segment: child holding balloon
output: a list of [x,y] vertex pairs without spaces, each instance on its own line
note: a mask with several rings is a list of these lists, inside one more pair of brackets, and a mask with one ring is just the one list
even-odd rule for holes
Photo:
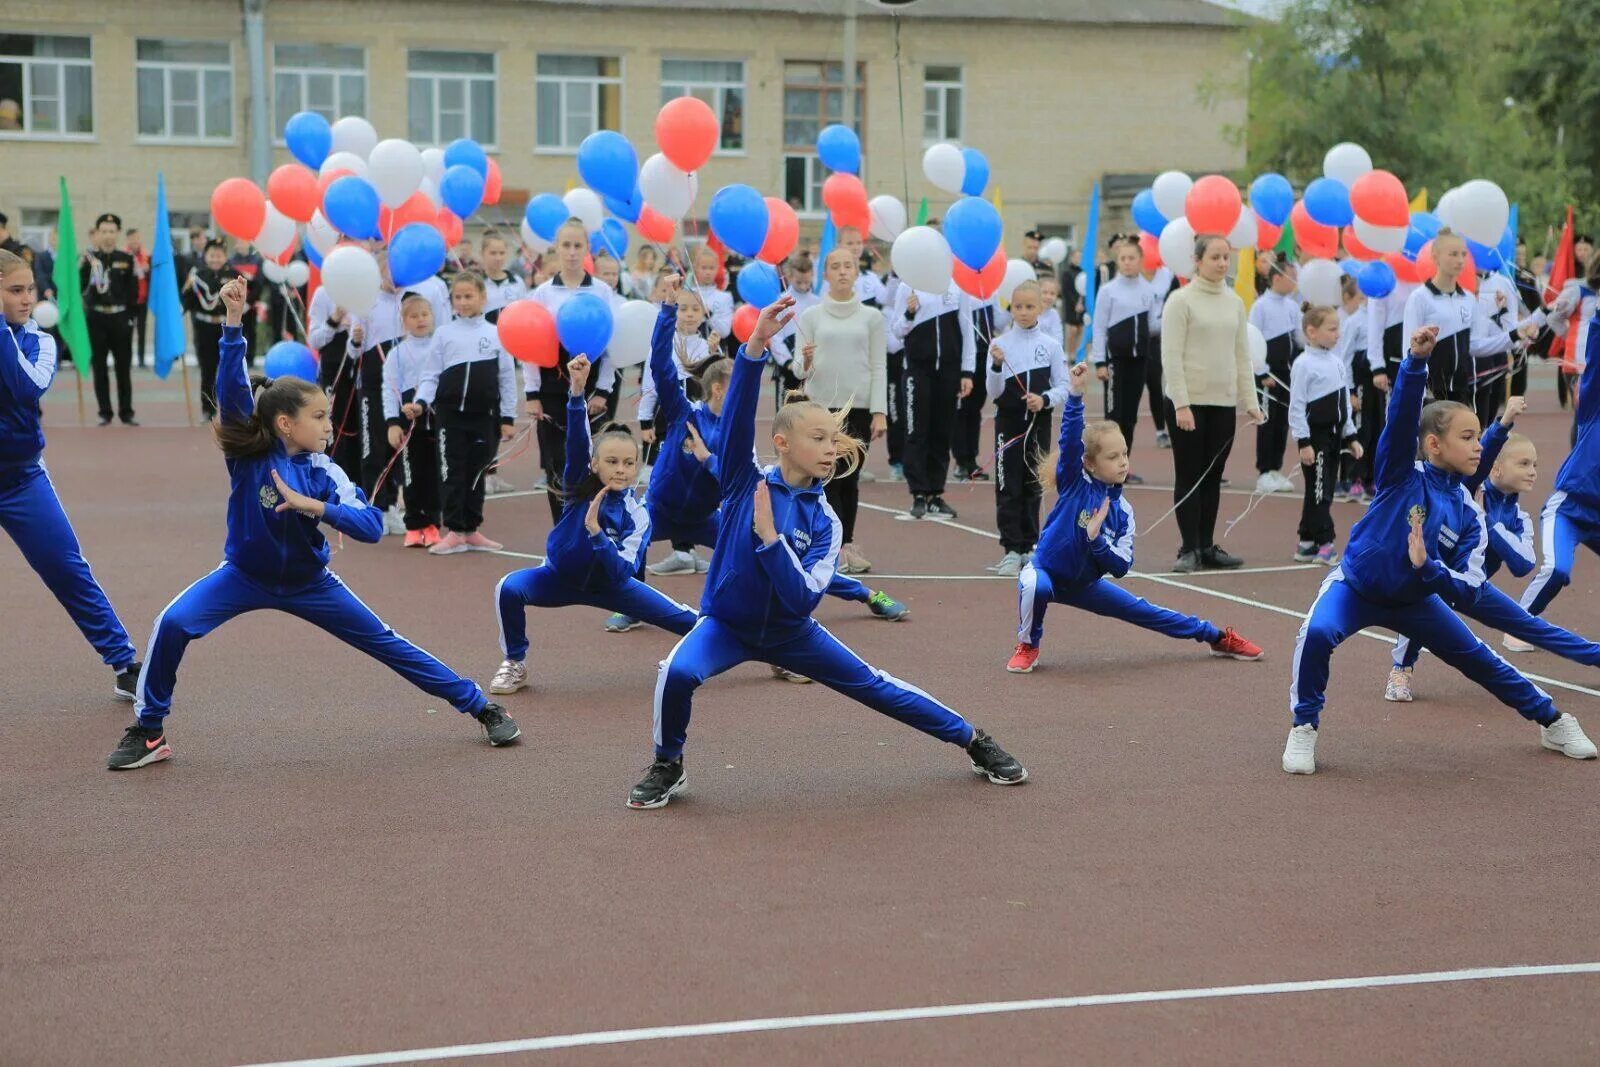
[[405,491],[405,547],[431,547],[441,540],[439,505],[439,446],[435,415],[416,402],[416,392],[425,370],[432,364],[433,328],[431,305],[421,294],[409,293],[402,299],[401,312],[405,335],[391,350],[383,366],[383,407],[389,446],[401,454],[401,473]]

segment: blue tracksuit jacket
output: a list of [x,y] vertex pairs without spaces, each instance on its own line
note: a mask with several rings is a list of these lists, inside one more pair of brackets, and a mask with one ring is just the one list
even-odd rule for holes
[[[599,513],[600,533],[590,534],[585,525],[591,499],[571,499],[546,541],[546,557],[562,578],[582,588],[616,585],[636,576],[644,560],[644,549],[649,545],[651,521],[646,509],[631,490],[607,491]],[[591,442],[585,398],[570,395],[567,406],[567,442],[563,485],[575,488],[583,484],[590,470]]]

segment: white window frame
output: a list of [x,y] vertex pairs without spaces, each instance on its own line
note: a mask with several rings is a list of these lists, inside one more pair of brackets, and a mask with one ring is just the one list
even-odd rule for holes
[[[600,125],[599,87],[614,84],[618,94],[618,128],[626,128],[625,113],[626,102],[623,90],[626,72],[626,57],[603,52],[560,51],[556,52],[540,52],[535,57],[535,114],[534,153],[541,155],[576,155],[579,145],[565,143],[567,94],[570,86],[586,86],[592,90],[596,123],[594,132],[608,127]],[[598,75],[594,76],[556,75],[538,74],[538,59],[546,56],[591,59],[616,60],[618,73],[614,76]],[[558,86],[561,92],[561,106],[560,133],[564,143],[558,145],[544,145],[540,143],[537,96],[539,88],[547,84]]]
[[277,104],[276,79],[279,74],[295,75],[299,80],[301,104],[303,109],[308,95],[306,78],[312,75],[325,74],[334,77],[335,103],[335,115],[333,121],[348,115],[364,116],[371,106],[371,88],[369,50],[364,46],[352,46],[361,48],[362,60],[359,72],[363,80],[363,99],[367,106],[360,111],[350,110],[343,101],[339,78],[357,73],[356,68],[342,68],[281,65],[277,63],[277,47],[284,45],[316,45],[324,42],[276,41],[273,45],[273,60],[272,77],[269,90],[273,113],[274,145],[285,146],[283,135],[284,125],[291,116],[276,114]]
[[[469,48],[408,48],[406,61],[407,111],[406,122],[408,132],[410,127],[409,100],[410,83],[414,80],[426,80],[433,83],[433,112],[431,118],[431,136],[436,139],[416,142],[419,148],[444,147],[445,143],[437,140],[439,121],[440,81],[459,80],[469,83],[464,89],[463,98],[465,109],[464,135],[471,138],[473,131],[472,95],[469,88],[471,82],[488,82],[491,88],[494,110],[492,136],[489,140],[478,139],[480,146],[491,151],[498,149],[498,130],[501,114],[498,96],[499,60],[498,51]],[[411,70],[411,56],[412,52],[454,52],[462,54],[489,55],[494,69],[487,73],[459,72],[420,72]]]
[[[135,39],[135,83],[132,95],[133,123],[136,144],[211,146],[235,146],[240,143],[238,134],[239,122],[235,67],[235,52],[232,40],[164,37],[147,37]],[[202,129],[205,121],[205,74],[222,70],[227,75],[229,88],[230,133],[226,136],[182,136],[169,133],[147,135],[138,132],[139,111],[138,74],[143,68],[162,71],[163,111],[163,127],[170,132],[172,126],[172,107],[171,76],[174,71],[189,70],[195,72],[198,82],[197,109]],[[227,66],[209,63],[140,60],[136,57],[138,40],[181,43],[224,44],[229,49]]]
[[[95,126],[94,86],[93,67],[94,48],[93,37],[81,34],[58,34],[24,33],[17,36],[40,37],[80,37],[90,42],[90,56],[84,59],[72,58],[17,56],[8,55],[0,56],[0,63],[21,65],[22,71],[22,112],[23,130],[0,131],[0,140],[66,141],[89,142],[97,141],[97,130],[93,129],[88,134],[59,131],[53,132],[37,132],[28,128],[32,121],[32,65],[48,65],[84,67],[90,69],[90,111],[91,127]],[[59,98],[62,104],[62,117],[65,118],[64,94],[65,72],[58,72],[58,84],[63,90],[63,96]]]
[[791,160],[802,159],[807,160],[807,174],[806,193],[802,206],[795,208],[797,216],[803,219],[822,219],[826,217],[826,208],[822,201],[821,185],[827,178],[827,169],[815,153],[803,153],[792,151],[786,151],[783,156],[784,170],[784,181],[782,192],[787,196],[787,176],[788,166]]
[[[661,73],[662,103],[666,102],[668,89],[677,89],[673,97],[693,95],[693,89],[709,90],[715,93],[716,105],[714,109],[719,121],[719,142],[713,156],[741,157],[748,155],[749,129],[748,120],[750,97],[748,82],[748,64],[745,59],[736,57],[698,56],[673,54],[661,57]],[[676,79],[667,77],[666,65],[669,61],[739,63],[741,75],[737,82],[699,79]],[[740,92],[746,120],[742,136],[745,146],[733,149],[722,148],[720,127],[725,118],[726,92],[730,88]]]
[[[967,95],[964,78],[966,68],[960,64],[929,63],[924,65],[923,144],[925,148],[941,142],[963,143],[965,130],[965,110]],[[941,136],[929,139],[926,132],[926,120],[929,113],[926,100],[926,92],[931,89],[937,90],[939,95],[938,117]],[[958,127],[958,136],[953,138],[943,136],[941,132],[948,128],[950,115],[949,104],[949,92],[952,88],[960,92],[960,103],[956,119]],[[958,80],[931,79],[926,75],[930,69],[939,67],[954,68],[958,73]]]

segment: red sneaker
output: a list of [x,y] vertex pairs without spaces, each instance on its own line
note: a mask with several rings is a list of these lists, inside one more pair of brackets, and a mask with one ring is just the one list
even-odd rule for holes
[[405,535],[403,544],[405,548],[422,547],[428,547],[423,530],[408,530]]
[[430,525],[422,530],[424,546],[431,547],[439,542],[442,536],[437,526]]
[[1006,670],[1011,673],[1029,673],[1033,671],[1039,655],[1039,647],[1019,642],[1006,666]]
[[477,531],[473,532],[464,535],[464,542],[468,549],[478,551],[498,551],[504,548],[503,544],[494,541]]
[[1257,661],[1265,655],[1262,649],[1239,634],[1230,627],[1225,629],[1218,640],[1210,645],[1211,655],[1219,657],[1226,657],[1246,661]]

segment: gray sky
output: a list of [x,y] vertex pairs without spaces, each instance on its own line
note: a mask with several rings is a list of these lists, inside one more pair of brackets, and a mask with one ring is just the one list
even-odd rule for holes
[[1221,6],[1234,8],[1258,15],[1270,15],[1288,0],[1211,0],[1211,2],[1220,4]]

